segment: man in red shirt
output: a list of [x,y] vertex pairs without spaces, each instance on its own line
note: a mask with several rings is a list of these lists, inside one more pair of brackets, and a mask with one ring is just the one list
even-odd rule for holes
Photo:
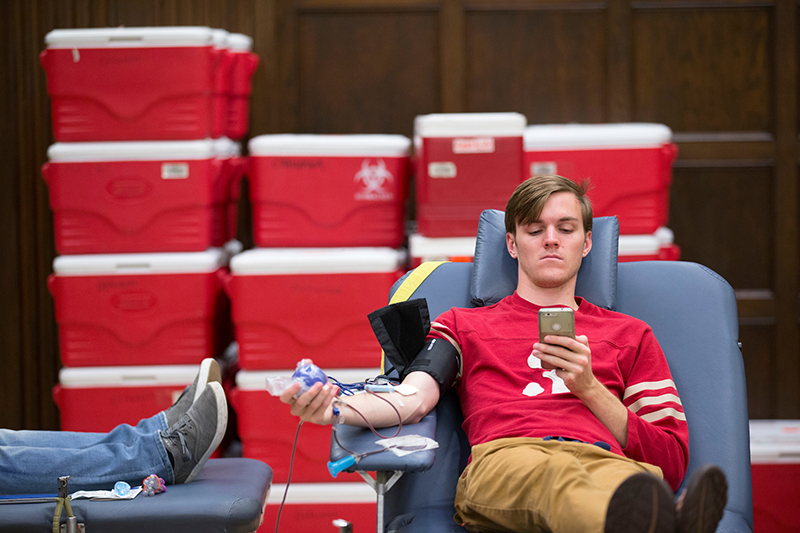
[[[416,423],[435,406],[441,394],[453,385],[457,389],[465,418],[463,426],[472,446],[471,461],[458,481],[454,518],[470,531],[637,532],[714,532],[727,500],[727,484],[721,470],[711,465],[698,470],[675,509],[671,488],[678,489],[688,464],[688,432],[682,405],[663,354],[649,326],[637,319],[600,308],[574,295],[577,276],[583,257],[591,250],[592,211],[585,187],[558,176],[536,176],[519,185],[506,206],[507,249],[518,262],[519,281],[515,293],[492,306],[473,309],[451,309],[433,321],[424,350],[404,373],[404,382],[418,391],[400,402],[389,393],[383,397],[395,406],[405,422]],[[326,425],[333,421],[334,386],[317,384],[296,399],[292,398],[301,386],[293,385],[280,397],[300,419]],[[362,416],[375,426],[396,425],[398,414],[388,403],[360,394],[340,405],[340,422],[364,426]],[[541,307],[570,307],[575,313],[576,338],[549,335],[538,339],[538,312]]]

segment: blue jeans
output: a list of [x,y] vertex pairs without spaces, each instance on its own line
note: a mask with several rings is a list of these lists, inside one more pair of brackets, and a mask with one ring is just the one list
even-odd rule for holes
[[140,485],[145,477],[155,473],[169,484],[174,482],[173,471],[165,448],[159,435],[159,430],[167,429],[166,417],[163,411],[150,418],[141,420],[135,427],[125,424],[118,426],[108,433],[95,433],[52,431],[16,431],[0,429],[0,494],[23,494],[56,493],[58,485],[57,477],[69,475],[69,493],[78,490],[111,490],[116,481],[126,481],[133,487]]

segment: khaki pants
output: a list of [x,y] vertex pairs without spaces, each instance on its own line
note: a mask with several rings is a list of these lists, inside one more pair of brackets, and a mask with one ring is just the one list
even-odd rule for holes
[[662,479],[663,475],[660,468],[623,457],[594,445],[576,442],[546,441],[536,438],[505,438],[472,447],[472,460],[459,479],[455,498],[456,520],[471,532],[506,532],[603,533],[606,509],[614,491],[628,476],[647,471]]

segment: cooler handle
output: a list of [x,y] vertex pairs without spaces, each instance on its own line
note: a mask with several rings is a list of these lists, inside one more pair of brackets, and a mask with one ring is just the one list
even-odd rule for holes
[[250,83],[250,78],[254,73],[259,63],[260,59],[258,55],[250,51],[247,56],[247,62],[246,66],[247,70],[246,72],[248,77],[248,88]]
[[223,271],[223,269],[219,269],[217,272],[220,279],[225,292],[229,299],[232,299],[232,293],[233,289],[232,287],[233,279],[233,275],[226,271]]
[[662,145],[661,152],[664,166],[662,174],[664,178],[663,186],[668,187],[671,182],[671,178],[672,174],[671,170],[673,162],[677,159],[679,151],[678,145],[670,142]]
[[45,182],[49,185],[50,185],[50,180],[51,174],[50,167],[50,163],[44,163],[42,166],[41,170],[42,176]]
[[56,274],[50,274],[47,279],[47,283],[48,291],[52,294],[50,295],[55,296],[55,292]]
[[52,392],[54,401],[59,408],[61,408],[61,403],[63,387],[59,382],[53,387]]

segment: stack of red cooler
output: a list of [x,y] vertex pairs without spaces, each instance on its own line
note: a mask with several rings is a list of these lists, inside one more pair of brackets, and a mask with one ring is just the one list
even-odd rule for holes
[[56,143],[50,147],[43,174],[49,186],[57,256],[49,285],[54,298],[63,367],[54,393],[65,430],[106,431],[121,423],[134,423],[170,406],[194,376],[201,359],[222,355],[229,330],[229,306],[222,287],[230,254],[223,246],[235,236],[235,205],[242,166],[239,145],[231,139],[241,138],[247,128],[249,82],[258,59],[249,51],[250,38],[204,27],[58,29],[49,33],[40,59],[47,73]]
[[409,236],[409,250],[413,267],[427,260],[472,260],[480,213],[485,209],[504,209],[510,192],[523,180],[523,136],[526,124],[525,116],[517,113],[470,113],[466,114],[430,114],[416,117],[414,127],[415,156],[416,160],[417,230]]
[[577,181],[589,179],[594,216],[617,216],[620,225],[619,261],[657,260],[679,260],[680,251],[673,241],[673,235],[667,226],[672,166],[677,154],[677,146],[671,141],[672,131],[665,125],[644,123],[621,123],[589,125],[572,124],[560,125],[536,125],[527,127],[525,133],[525,178],[537,174],[559,174]]
[[[329,375],[344,383],[360,382],[379,374],[380,348],[367,319],[368,313],[385,305],[390,287],[405,272],[404,209],[407,193],[410,139],[397,135],[261,135],[249,141],[249,184],[256,247],[232,258],[228,289],[239,351],[239,370],[232,396],[244,455],[265,461],[273,467],[275,486],[268,506],[264,530],[274,527],[274,518],[288,475],[298,421],[280,401],[265,390],[267,377],[290,376],[301,359],[310,358]],[[332,519],[343,518],[375,526],[375,497],[357,474],[341,474],[334,480],[325,467],[330,453],[330,428],[306,424],[298,437],[289,494],[304,496],[298,500],[290,498],[281,520],[288,530],[317,530],[329,527]]]

